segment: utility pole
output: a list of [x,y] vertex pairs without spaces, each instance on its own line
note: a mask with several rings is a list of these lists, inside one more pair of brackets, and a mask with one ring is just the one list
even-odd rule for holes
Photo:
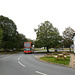
[[73,37],[74,47],[74,54],[75,52],[75,33],[73,33]]

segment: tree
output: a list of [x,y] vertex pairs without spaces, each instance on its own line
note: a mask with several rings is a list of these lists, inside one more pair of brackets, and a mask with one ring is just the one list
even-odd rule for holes
[[8,17],[0,16],[0,26],[3,31],[2,46],[4,48],[12,48],[13,44],[12,46],[13,42],[13,38],[15,40],[13,36],[16,35],[17,31],[17,28],[15,23],[10,19]]
[[47,52],[49,52],[49,48],[53,47],[57,47],[61,44],[60,43],[62,37],[59,35],[59,32],[57,28],[53,27],[52,23],[48,22],[50,21],[45,21],[45,22],[40,24],[38,27],[38,29],[35,29],[35,31],[37,35],[36,41],[39,42],[39,45],[40,43],[41,47],[47,47]]
[[[6,52],[6,49],[11,49],[15,48],[18,49],[23,48],[24,41],[25,43],[27,40],[25,36],[26,35],[20,34],[18,33],[16,25],[12,20],[7,17],[1,16],[0,17],[0,32],[3,31],[2,35],[3,34],[2,42],[2,46],[5,50]],[[0,38],[1,41],[1,36]],[[2,29],[2,30],[1,31],[1,29]],[[1,35],[1,32],[0,34]]]
[[2,32],[3,34],[1,27],[0,29],[0,43],[2,40],[2,36],[3,38]]
[[1,49],[1,45],[3,36],[3,32],[0,26],[0,47]]
[[18,43],[19,47],[17,48],[21,48],[19,49],[23,48],[24,44],[24,42],[27,42],[27,38],[24,36],[26,35],[20,34],[18,36]]
[[67,27],[67,29],[66,27],[64,32],[63,30],[63,40],[64,46],[70,49],[71,52],[71,48],[70,47],[73,43],[73,33],[75,32],[71,27]]
[[31,45],[35,44],[34,43],[34,40],[33,40],[29,38],[27,38],[27,42],[31,42],[32,44]]
[[42,47],[40,41],[41,40],[35,40],[34,42],[35,48],[39,48]]

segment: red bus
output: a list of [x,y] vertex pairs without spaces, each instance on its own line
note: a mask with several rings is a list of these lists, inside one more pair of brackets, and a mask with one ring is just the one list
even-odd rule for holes
[[32,53],[32,49],[31,42],[24,42],[24,53]]

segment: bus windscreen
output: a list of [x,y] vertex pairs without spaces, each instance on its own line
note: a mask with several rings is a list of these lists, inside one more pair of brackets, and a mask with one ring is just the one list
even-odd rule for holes
[[24,48],[24,51],[30,51],[30,48]]

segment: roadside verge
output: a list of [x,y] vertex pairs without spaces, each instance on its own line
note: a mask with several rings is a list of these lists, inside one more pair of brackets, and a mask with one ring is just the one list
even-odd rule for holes
[[50,62],[40,59],[40,58],[45,56],[45,54],[40,55],[42,54],[34,54],[35,58],[43,62],[51,64],[57,65],[70,68],[72,67],[62,64],[54,63]]

